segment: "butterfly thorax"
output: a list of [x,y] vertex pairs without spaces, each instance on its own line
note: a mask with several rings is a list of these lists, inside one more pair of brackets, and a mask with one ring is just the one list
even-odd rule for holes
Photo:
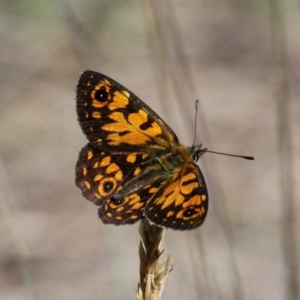
[[194,162],[193,155],[191,151],[191,148],[189,148],[183,145],[179,144],[173,151],[170,151],[166,153],[162,153],[162,154],[155,157],[155,160],[159,162],[159,163],[162,167],[164,171],[169,172],[173,172],[175,168],[179,168],[184,165],[188,163]]

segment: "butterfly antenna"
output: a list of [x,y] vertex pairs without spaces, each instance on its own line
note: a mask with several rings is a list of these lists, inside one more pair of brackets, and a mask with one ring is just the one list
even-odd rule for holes
[[[206,148],[205,149],[201,149],[201,145],[200,144],[199,151],[199,156],[204,153],[206,152],[223,155],[228,156],[237,157],[249,160],[255,160],[255,157],[251,156],[246,156],[230,154],[226,153],[211,151]],[[193,143],[191,148],[193,149],[197,148],[195,146],[196,139],[197,121],[197,117],[199,105],[199,101],[198,98],[195,102],[195,111],[194,134],[194,138]]]
[[195,147],[196,138],[197,122],[197,117],[199,105],[199,101],[198,98],[195,102],[195,115],[194,130],[194,138],[192,146],[192,148]]
[[237,155],[225,153],[212,151],[208,150],[205,150],[205,152],[209,152],[211,153],[223,155],[228,156],[237,157],[249,160],[255,160],[255,157],[251,156],[247,156]]

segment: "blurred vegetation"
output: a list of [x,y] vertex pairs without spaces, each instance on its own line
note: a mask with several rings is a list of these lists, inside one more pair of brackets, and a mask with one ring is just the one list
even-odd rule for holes
[[2,242],[0,248],[0,299],[133,299],[138,278],[138,226],[116,226],[103,225],[97,217],[97,208],[83,198],[74,183],[74,169],[79,151],[87,142],[79,127],[75,110],[75,86],[81,72],[89,68],[106,74],[130,89],[154,109],[174,130],[182,143],[189,145],[193,140],[194,100],[200,99],[197,139],[211,150],[255,156],[258,160],[251,163],[207,154],[201,157],[200,164],[209,188],[210,206],[207,219],[201,229],[186,233],[166,231],[166,252],[171,253],[174,263],[162,299],[293,299],[298,292],[298,277],[299,251],[297,247],[299,226],[297,219],[299,212],[299,179],[300,147],[297,136],[300,126],[299,78],[300,74],[299,27],[299,2],[287,1],[230,0],[222,1],[193,0],[185,1],[102,1],[98,0],[64,1],[1,0],[0,5],[0,209],[1,214],[0,231]]

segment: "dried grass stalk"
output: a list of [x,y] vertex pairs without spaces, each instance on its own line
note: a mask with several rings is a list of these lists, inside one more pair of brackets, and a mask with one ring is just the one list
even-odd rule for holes
[[168,274],[172,268],[169,255],[163,258],[161,257],[164,250],[163,237],[164,239],[164,229],[151,224],[144,218],[140,223],[139,230],[140,238],[141,238],[139,247],[140,267],[140,281],[138,285],[137,295],[136,300],[157,300],[161,299],[161,295],[167,279]]

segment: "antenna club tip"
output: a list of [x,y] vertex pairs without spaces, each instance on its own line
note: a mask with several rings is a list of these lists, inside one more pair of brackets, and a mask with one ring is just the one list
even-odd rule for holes
[[244,158],[248,160],[256,160],[256,158],[251,156],[245,156]]

